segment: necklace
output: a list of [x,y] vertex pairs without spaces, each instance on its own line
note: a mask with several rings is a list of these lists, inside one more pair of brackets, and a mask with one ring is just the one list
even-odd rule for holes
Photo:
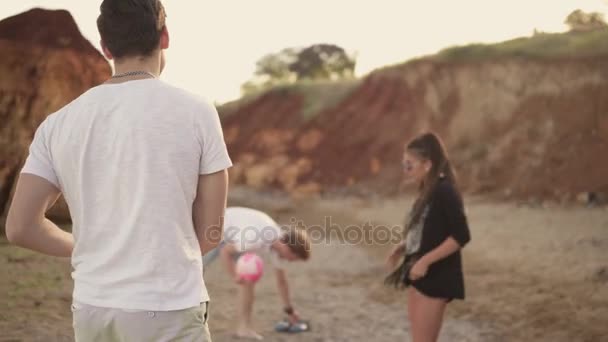
[[118,78],[127,77],[131,76],[144,75],[148,76],[152,78],[157,78],[152,73],[145,71],[130,71],[125,73],[117,74],[113,75],[112,78]]

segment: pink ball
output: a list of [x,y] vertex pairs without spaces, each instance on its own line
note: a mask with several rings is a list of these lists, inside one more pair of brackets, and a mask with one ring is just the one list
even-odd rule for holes
[[240,278],[253,283],[257,282],[263,274],[264,265],[262,259],[255,253],[248,252],[239,257],[236,264],[236,272]]

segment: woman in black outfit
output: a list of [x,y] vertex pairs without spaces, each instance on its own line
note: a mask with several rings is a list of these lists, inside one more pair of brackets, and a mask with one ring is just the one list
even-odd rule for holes
[[411,327],[411,334],[414,342],[433,342],[437,340],[441,328],[443,315],[447,303],[454,299],[464,299],[464,283],[460,249],[470,241],[470,234],[461,196],[456,185],[455,175],[441,141],[435,134],[427,133],[416,138],[407,145],[403,159],[404,172],[409,181],[417,183],[419,188],[418,196],[406,221],[404,238],[402,242],[395,247],[388,258],[388,262],[393,268],[403,258],[399,267],[385,279],[387,283],[398,288],[407,288],[408,315]]

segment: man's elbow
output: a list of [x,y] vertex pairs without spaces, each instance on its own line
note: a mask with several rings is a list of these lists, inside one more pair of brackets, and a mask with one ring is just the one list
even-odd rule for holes
[[18,246],[22,245],[25,237],[25,225],[20,221],[15,219],[9,215],[7,219],[5,227],[5,231],[7,239],[10,243]]
[[215,246],[219,245],[219,244],[223,239],[223,230],[221,225],[216,225],[212,226],[211,230],[206,233],[209,243]]

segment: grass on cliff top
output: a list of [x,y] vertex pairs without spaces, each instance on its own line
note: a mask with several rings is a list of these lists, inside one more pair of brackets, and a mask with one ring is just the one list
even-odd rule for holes
[[526,37],[518,38],[494,44],[472,44],[464,46],[451,47],[442,50],[430,58],[441,61],[468,61],[483,60],[506,57],[551,58],[584,57],[608,55],[608,29],[585,32],[550,33],[540,33],[530,37]]
[[323,110],[336,106],[342,100],[355,89],[359,83],[359,79],[343,79],[345,80],[319,81],[300,81],[295,83],[278,85],[270,88],[264,89],[248,94],[237,100],[222,105],[218,108],[221,116],[229,115],[237,111],[241,107],[250,103],[268,92],[281,92],[286,95],[297,94],[303,97],[303,105],[300,114],[304,120],[310,120]]

